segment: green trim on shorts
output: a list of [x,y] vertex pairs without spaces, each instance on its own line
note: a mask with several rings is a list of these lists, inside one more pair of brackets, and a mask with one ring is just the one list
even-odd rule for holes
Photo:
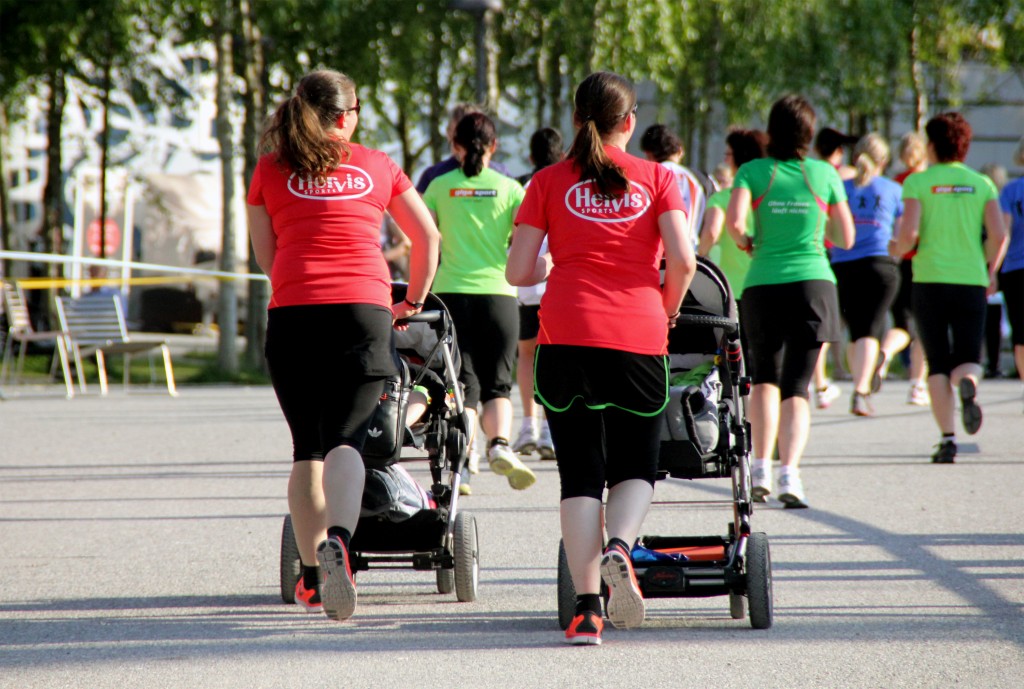
[[[629,409],[613,403],[605,403],[594,405],[583,403],[588,410],[603,410],[609,408],[614,408],[642,417],[653,417],[662,413],[667,406],[670,398],[669,372],[669,361],[667,356],[662,355],[665,375],[665,397],[663,403],[655,412],[642,412]],[[536,349],[534,367],[534,392],[545,408],[555,412],[564,412],[571,408],[577,399],[583,400],[582,394],[574,395],[565,407],[559,408],[550,403],[541,393],[538,385],[536,372],[539,362],[539,358],[542,346]]]

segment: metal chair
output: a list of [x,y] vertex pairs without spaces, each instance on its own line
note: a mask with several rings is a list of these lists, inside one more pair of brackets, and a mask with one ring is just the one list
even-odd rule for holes
[[[128,334],[119,296],[94,295],[76,299],[65,297],[57,297],[57,309],[62,329],[66,335],[70,351],[75,360],[80,390],[85,393],[86,387],[81,357],[95,355],[97,363],[101,395],[106,395],[108,391],[105,356],[109,354],[120,354],[124,356],[123,383],[126,391],[129,385],[131,356],[136,353],[158,349],[162,351],[168,394],[177,396],[169,347],[164,340],[134,340]],[[151,378],[154,379],[152,358],[150,362]]]
[[2,283],[4,306],[9,326],[6,339],[2,364],[0,368],[0,384],[6,380],[11,356],[16,343],[21,343],[13,380],[16,385],[23,371],[25,356],[29,342],[55,341],[56,345],[55,355],[51,367],[51,376],[59,360],[63,372],[67,399],[74,397],[74,388],[69,366],[66,337],[64,333],[59,331],[36,331],[33,326],[22,290],[15,284],[6,282]]

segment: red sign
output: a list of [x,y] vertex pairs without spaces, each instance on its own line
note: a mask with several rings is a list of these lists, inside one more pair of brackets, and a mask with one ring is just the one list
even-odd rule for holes
[[[104,257],[110,257],[119,249],[121,242],[121,231],[119,226],[116,221],[108,217],[105,221],[104,243],[105,245]],[[95,219],[88,226],[86,232],[86,239],[89,249],[93,255],[99,257],[101,254],[101,231],[99,219]]]

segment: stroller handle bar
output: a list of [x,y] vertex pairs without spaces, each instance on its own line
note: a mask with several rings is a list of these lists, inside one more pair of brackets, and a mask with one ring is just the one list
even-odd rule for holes
[[734,333],[738,330],[739,324],[735,321],[729,318],[720,316],[701,314],[689,314],[683,313],[678,316],[677,325],[690,325],[717,328],[721,328],[728,334]]
[[442,311],[436,310],[432,310],[430,311],[424,311],[396,321],[396,325],[402,325],[410,323],[433,323],[439,321],[442,317]]

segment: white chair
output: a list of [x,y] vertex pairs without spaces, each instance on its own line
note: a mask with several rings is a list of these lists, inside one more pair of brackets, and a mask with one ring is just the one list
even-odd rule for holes
[[[95,355],[98,369],[101,394],[106,395],[108,391],[105,356],[109,354],[121,354],[124,358],[123,384],[127,391],[130,381],[131,356],[136,353],[158,349],[162,351],[168,394],[177,396],[169,347],[165,340],[137,340],[129,336],[119,297],[115,295],[96,295],[75,299],[64,297],[57,297],[57,309],[61,327],[65,334],[76,365],[80,390],[85,393],[86,387],[81,357]],[[154,379],[152,358],[150,362],[151,379]]]
[[6,380],[11,356],[16,343],[20,343],[20,347],[13,380],[16,385],[23,371],[25,356],[29,343],[36,342],[55,341],[56,346],[54,358],[51,367],[51,376],[59,360],[64,376],[67,398],[71,399],[74,395],[74,388],[69,366],[66,339],[64,333],[59,331],[36,331],[33,326],[22,290],[15,284],[4,282],[2,286],[4,306],[8,322],[8,327],[2,364],[0,368],[0,384]]

